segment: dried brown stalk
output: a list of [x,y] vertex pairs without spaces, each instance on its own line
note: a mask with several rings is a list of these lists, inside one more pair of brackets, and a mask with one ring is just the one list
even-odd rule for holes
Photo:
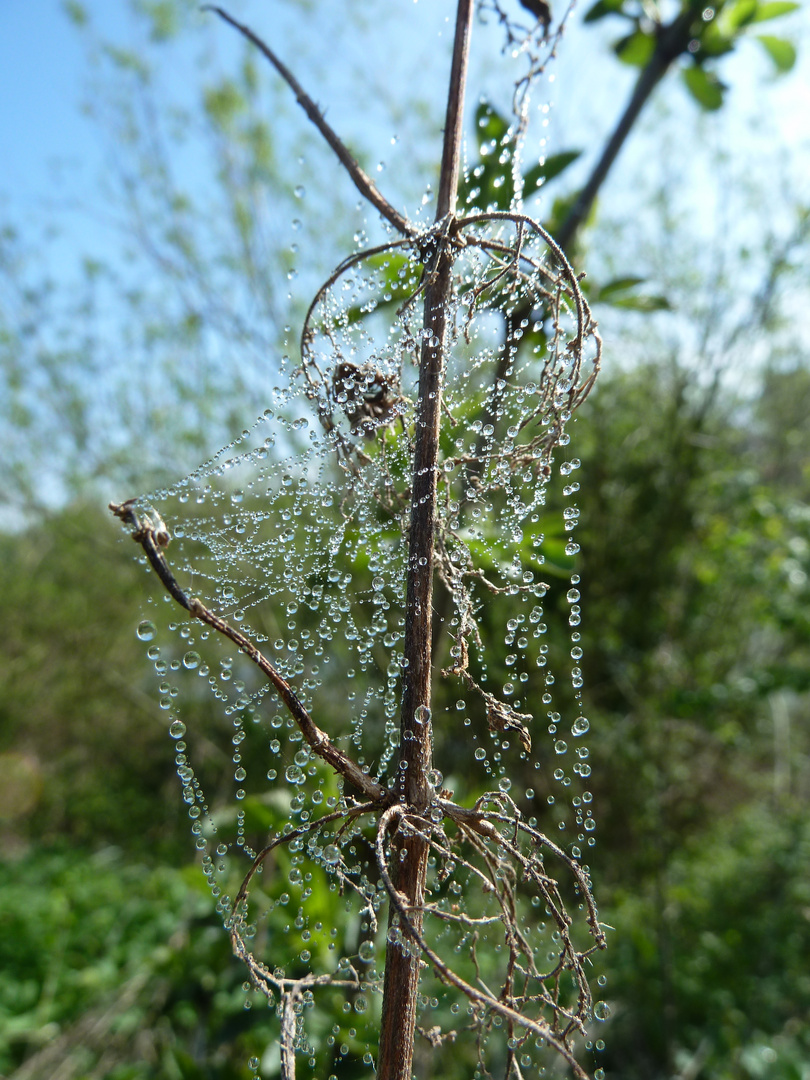
[[[567,392],[566,407],[573,410],[589,392],[599,365],[600,344],[576,275],[561,249],[537,222],[519,213],[495,213],[456,217],[465,78],[474,0],[459,0],[436,219],[432,228],[420,234],[379,192],[288,69],[253,31],[216,6],[208,7],[254,44],[287,82],[366,200],[404,237],[345,259],[318,291],[307,313],[301,338],[302,372],[341,459],[362,485],[369,456],[339,430],[333,416],[347,364],[336,336],[321,330],[334,347],[333,372],[321,370],[313,348],[316,308],[346,271],[375,256],[407,247],[422,267],[422,278],[400,309],[410,317],[417,297],[424,296],[411,487],[386,499],[402,518],[407,544],[403,685],[397,782],[390,789],[372,778],[318,726],[289,683],[249,638],[181,588],[166,558],[170,534],[155,511],[139,510],[134,500],[109,507],[128,527],[170,596],[186,611],[232,642],[268,679],[313,753],[365,798],[274,839],[256,857],[236,897],[230,925],[234,951],[246,962],[255,985],[268,996],[281,998],[281,1055],[283,1080],[294,1080],[299,1005],[303,994],[323,985],[359,989],[360,980],[327,975],[290,979],[269,970],[252,955],[243,933],[252,880],[273,849],[340,823],[342,829],[370,815],[378,816],[374,846],[378,869],[390,901],[377,1080],[411,1079],[420,977],[425,962],[474,1006],[474,1024],[481,1040],[495,1016],[505,1023],[511,1042],[540,1037],[557,1052],[580,1080],[587,1076],[573,1054],[572,1040],[590,1014],[591,1000],[583,963],[605,944],[586,872],[557,845],[522,821],[514,802],[491,792],[470,809],[459,806],[432,786],[432,698],[433,578],[437,571],[458,602],[457,662],[444,672],[460,676],[485,699],[491,727],[516,730],[526,751],[530,746],[527,714],[518,713],[480,687],[468,670],[468,642],[480,641],[468,581],[476,580],[496,594],[505,591],[471,563],[454,565],[447,552],[447,538],[459,539],[438,517],[439,438],[449,342],[460,337],[454,314],[454,267],[461,251],[477,248],[489,262],[486,276],[468,297],[460,334],[468,336],[474,313],[503,291],[527,284],[532,304],[541,301],[555,324],[555,342],[542,372],[537,406],[520,429],[548,413],[555,418],[551,429],[495,456],[509,469],[547,460],[561,431],[559,396]],[[468,927],[475,933],[494,922],[502,923],[508,958],[500,993],[471,984],[452,969],[427,940],[425,922],[432,919]],[[473,916],[425,901],[427,863],[433,852],[440,881],[461,869],[497,900],[498,915]],[[542,972],[520,925],[518,891],[523,881],[543,899],[560,936],[559,958],[551,970]],[[570,937],[571,922],[556,883],[543,869],[543,852],[560,862],[571,876],[585,906],[592,946],[578,952]],[[387,375],[371,373],[343,410],[348,419],[365,407],[380,427],[397,415],[397,388]],[[342,865],[326,869],[362,897],[371,925],[376,927],[375,908]],[[480,447],[460,458],[474,487],[483,465],[485,451]],[[553,256],[548,264],[526,252],[529,236],[541,238]],[[495,224],[515,227],[512,244],[477,231]],[[566,971],[577,989],[576,1005],[563,1004],[560,980]],[[561,316],[572,307],[576,330],[562,348]],[[587,340],[596,342],[589,376],[581,376]],[[435,1028],[424,1035],[434,1047],[455,1035]],[[509,1072],[521,1076],[517,1055],[509,1048]],[[564,392],[557,387],[562,366],[567,371]],[[449,837],[444,824],[452,822],[456,835]],[[480,977],[474,941],[471,951]]]

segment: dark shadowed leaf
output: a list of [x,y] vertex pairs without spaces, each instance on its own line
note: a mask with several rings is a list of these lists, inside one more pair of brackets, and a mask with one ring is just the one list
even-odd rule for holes
[[600,300],[605,301],[610,298],[634,288],[644,283],[645,278],[630,276],[614,279],[595,290]]
[[553,179],[564,171],[571,164],[581,156],[582,151],[568,151],[548,156],[542,165],[535,166],[527,171],[524,175],[524,197],[527,198],[535,194],[537,188]]
[[[629,296],[621,296],[607,301],[614,307],[641,312],[649,312],[667,310],[671,310],[671,305],[668,299],[661,295],[631,295]],[[605,299],[600,296],[600,300]]]
[[586,23],[597,21],[607,15],[614,14],[624,15],[623,6],[625,0],[598,0],[586,13],[583,21]]
[[481,102],[477,108],[475,116],[477,137],[480,148],[485,148],[485,152],[489,150],[493,142],[497,144],[507,134],[509,123],[487,102]]
[[640,294],[634,290],[645,283],[645,279],[638,277],[629,276],[614,279],[601,286],[592,284],[587,292],[592,303],[605,303],[628,310],[647,312],[662,310],[669,310],[671,306],[667,298],[661,295]]

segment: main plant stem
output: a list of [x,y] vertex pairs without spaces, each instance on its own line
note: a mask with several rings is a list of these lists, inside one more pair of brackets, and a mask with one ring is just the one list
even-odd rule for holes
[[[453,253],[447,241],[452,234],[460,161],[463,111],[473,0],[459,0],[447,110],[436,221],[445,225],[424,255],[426,280],[424,316],[424,335],[421,351],[407,574],[402,708],[400,730],[400,801],[408,810],[421,815],[427,807],[433,792],[427,775],[432,767],[431,671],[432,603],[438,454],[448,313],[452,290]],[[393,908],[389,920],[377,1080],[411,1080],[415,1036],[420,959],[416,945],[404,938],[392,941]],[[428,847],[420,837],[403,835],[395,844],[394,885],[407,901],[415,928],[421,932]]]

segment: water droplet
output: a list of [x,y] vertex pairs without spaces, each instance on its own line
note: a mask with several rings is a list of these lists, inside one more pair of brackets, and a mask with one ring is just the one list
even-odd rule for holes
[[583,736],[589,729],[590,725],[588,719],[583,716],[579,716],[574,722],[572,726],[571,731],[574,736]]
[[424,705],[419,705],[414,712],[414,719],[416,723],[421,725],[430,722],[432,714],[430,708]]
[[169,727],[169,734],[174,739],[179,739],[183,737],[186,731],[186,726],[180,719],[175,719]]
[[202,657],[195,651],[188,651],[183,658],[183,665],[186,669],[191,670],[198,668]]
[[600,1021],[605,1021],[610,1014],[610,1008],[607,1002],[603,1001],[598,1001],[594,1007],[594,1017]]
[[156,628],[153,622],[145,620],[138,624],[136,632],[137,637],[143,641],[150,641],[156,636]]
[[369,940],[365,940],[360,945],[358,951],[358,955],[361,961],[365,963],[370,963],[374,960],[375,954],[375,950],[373,942]]
[[474,758],[479,761],[483,761],[486,757],[486,751],[483,747],[478,747],[475,751]]
[[337,864],[340,860],[340,850],[335,844],[328,844],[323,850],[323,858],[326,863],[330,865]]
[[294,194],[296,198],[301,199],[305,194],[305,187],[302,185],[297,185],[294,189]]
[[568,750],[567,743],[563,740],[557,740],[554,745],[554,749],[556,754],[560,755],[564,755]]

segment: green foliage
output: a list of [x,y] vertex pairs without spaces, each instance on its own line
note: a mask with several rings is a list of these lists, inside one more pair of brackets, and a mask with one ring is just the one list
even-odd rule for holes
[[805,814],[782,807],[751,806],[730,817],[707,821],[699,839],[685,843],[648,887],[616,893],[607,917],[616,927],[612,992],[634,1007],[621,1009],[609,1033],[606,1065],[630,1080],[662,1075],[662,1063],[681,1070],[690,1062],[700,1063],[701,1075],[716,1080],[757,1080],[761,1077],[803,1076],[796,1068],[808,1059],[807,1018],[810,1013],[810,981],[803,958],[810,947],[810,923],[806,914],[810,897],[810,831]]
[[701,67],[696,66],[683,69],[682,77],[687,88],[697,102],[708,111],[714,111],[722,107],[726,88],[719,80],[714,72],[708,71]]
[[[493,210],[506,211],[514,208],[516,197],[516,183],[514,157],[516,146],[516,131],[490,103],[483,101],[478,105],[475,115],[475,131],[478,150],[478,160],[460,180],[458,197],[460,206],[467,208],[469,212]],[[531,199],[543,185],[563,173],[580,155],[580,151],[566,151],[548,157],[525,172],[520,179],[524,199]]]
[[[685,85],[696,102],[704,109],[711,111],[721,108],[726,88],[713,67],[715,61],[736,49],[750,26],[795,12],[801,5],[791,2],[759,3],[755,0],[723,0],[711,7],[685,0],[676,16],[667,24],[659,16],[652,16],[649,7],[634,0],[598,0],[585,14],[585,23],[596,22],[608,16],[620,16],[633,27],[612,46],[618,58],[624,63],[641,68],[656,63],[668,64],[681,57],[688,62],[681,70]],[[778,74],[789,71],[795,63],[795,47],[787,40],[759,34],[757,39],[773,62]]]
[[[614,928],[605,994],[613,1009],[599,1062],[611,1077],[664,1078],[698,1055],[709,1080],[751,1080],[790,1073],[803,1060],[808,988],[802,960],[807,948],[808,828],[789,802],[802,797],[808,747],[798,723],[793,730],[793,770],[780,780],[779,810],[769,807],[777,777],[771,708],[780,693],[797,719],[810,691],[807,482],[809,376],[805,369],[768,372],[756,408],[745,414],[723,395],[708,403],[685,372],[654,365],[605,379],[580,422],[578,479],[589,494],[581,527],[588,702],[598,843],[589,860],[600,886],[602,918]],[[250,1053],[264,1058],[270,1076],[279,1021],[264,1007],[245,1012],[244,971],[229,958],[228,940],[199,868],[181,868],[190,824],[181,822],[166,733],[154,720],[151,684],[143,682],[134,634],[145,579],[86,507],[3,541],[4,651],[11,675],[3,685],[5,753],[24,751],[37,764],[32,803],[4,822],[17,847],[43,835],[74,837],[85,844],[69,854],[22,848],[0,886],[0,917],[13,928],[0,945],[0,1070],[49,1051],[90,1070],[105,1046],[112,1055],[110,1077],[243,1077]],[[282,935],[328,957],[357,931],[357,920],[323,874],[313,875],[309,905],[324,929],[305,942],[294,922],[298,894],[288,883],[292,853],[281,849],[253,897],[265,913],[262,933]],[[355,1068],[373,1040],[374,1008],[345,1017],[329,996],[315,1000],[314,1038],[346,1044],[345,1069]],[[244,832],[255,847],[290,813],[270,786],[244,799]],[[218,755],[203,778],[221,842],[237,840],[236,812]],[[490,668],[506,677],[505,653],[494,632],[504,617],[494,599],[485,621]],[[555,817],[545,798],[556,789],[545,764],[529,774],[541,826]],[[246,863],[230,855],[207,876],[222,893],[232,896]],[[267,740],[253,724],[241,746],[250,773],[263,775]],[[213,745],[222,738],[202,699],[188,701],[188,723]],[[444,1076],[462,1075],[474,1065],[449,1050],[441,1056]],[[341,643],[333,642],[333,694],[340,694]],[[438,686],[437,710],[458,695],[448,681]],[[174,857],[178,870],[152,867],[155,851]],[[87,844],[118,843],[94,856]],[[95,682],[93,656],[106,679]],[[547,634],[552,652],[566,645]],[[114,596],[123,600],[103,619]]]
[[173,1080],[177,1078],[231,1080],[248,1077],[247,1057],[263,1052],[272,1039],[272,1014],[255,1016],[245,1010],[253,999],[243,991],[244,971],[232,956],[214,902],[197,867],[178,869],[142,865],[112,847],[93,852],[81,849],[33,851],[4,864],[0,889],[0,915],[4,928],[0,948],[0,1069],[6,1076],[23,1063],[24,1075],[78,1077],[102,1074],[110,1080]]
[[584,290],[591,303],[606,303],[612,306],[629,310],[645,312],[671,310],[672,305],[665,295],[651,295],[636,291],[646,283],[644,278],[630,276],[612,279],[600,286],[586,281]]
[[[703,394],[693,373],[656,360],[631,372],[605,377],[578,425],[584,517],[579,533],[588,642],[586,668],[599,839],[590,859],[614,933],[607,995],[614,1009],[603,1063],[611,1077],[642,1080],[689,1074],[710,1080],[792,1080],[806,1075],[809,990],[803,959],[808,953],[807,737],[801,723],[810,693],[808,485],[810,376],[805,368],[766,371],[756,405],[745,407],[726,390]],[[221,913],[197,866],[185,867],[189,828],[166,735],[135,639],[146,579],[97,507],[78,504],[0,539],[0,818],[11,851],[0,886],[0,1071],[52,1076],[58,1066],[111,1079],[246,1078],[249,1055],[263,1057],[262,1075],[277,1075],[278,1022],[270,1010],[245,1010],[244,970],[231,959]],[[159,195],[143,218],[158,223],[158,259],[175,283],[206,283],[179,312],[155,307],[154,297],[132,291],[130,313],[161,364],[178,369],[171,392],[149,411],[115,414],[138,434],[144,432],[173,475],[186,437],[192,459],[214,438],[209,418],[222,419],[222,383],[180,373],[222,313],[212,265],[244,276],[270,320],[273,276],[259,260],[261,193],[284,159],[253,107],[261,82],[248,61],[237,78],[208,82],[204,102],[227,203],[229,242],[212,254],[197,233],[205,208],[169,182],[168,162],[151,162],[140,181]],[[58,423],[41,424],[27,388],[26,342],[42,347],[36,327],[56,320],[48,282],[35,287],[20,274],[15,237],[6,229],[2,250],[4,279],[20,284],[22,320],[0,319],[9,415],[16,432],[75,432],[74,491],[86,482],[82,461],[111,465],[102,448],[88,455],[95,428],[80,389],[63,375],[91,354],[87,339],[44,349]],[[478,159],[460,188],[462,206],[509,209],[520,184],[527,199],[574,164],[576,150],[550,156],[516,180],[508,122],[489,105],[476,112]],[[727,1],[707,23],[696,6],[683,80],[703,109],[719,109],[725,89],[715,67],[756,25],[798,9],[792,2]],[[283,904],[292,857],[280,850],[259,891],[267,931],[330,954],[330,939],[345,942],[359,927],[323,874],[312,882],[322,932],[311,946],[295,923],[296,892]],[[219,723],[206,695],[190,696],[185,718],[206,748],[201,773],[221,838],[235,844],[240,835]],[[338,998],[320,1002],[315,1031],[321,1045],[347,1044],[339,1076],[357,1075],[376,1020],[374,1012],[342,1014]],[[640,8],[627,0],[598,0],[585,22],[615,14],[629,22],[619,58],[636,66],[647,63],[656,42]],[[591,301],[639,312],[668,309],[670,297],[645,291],[642,276],[625,274],[600,284],[586,281]],[[244,800],[244,834],[257,847],[288,817],[275,792],[262,789]],[[552,507],[544,547],[549,578],[568,576],[575,565]],[[179,24],[176,4],[144,3],[153,42],[168,48]],[[487,613],[489,665],[507,678],[501,599]],[[407,262],[392,255],[376,267],[394,308],[405,294]],[[266,733],[248,725],[242,753],[252,775],[266,775]],[[554,819],[550,766],[528,775],[542,824]],[[143,89],[152,69],[138,53],[109,49],[106,57]],[[796,59],[791,43],[764,34],[758,39],[780,72]],[[790,763],[779,757],[774,710],[784,706],[792,720]],[[218,889],[233,896],[241,872],[230,858],[208,875]],[[335,639],[328,693],[339,702],[347,653]],[[476,1063],[445,1047],[442,1075],[470,1075]],[[8,452],[3,483],[37,502]],[[231,369],[228,396],[237,417],[247,391]],[[548,219],[554,233],[576,195],[560,195]],[[251,336],[242,319],[226,319],[232,341]],[[269,638],[279,631],[272,611],[257,624]],[[519,347],[537,347],[543,331],[531,328]],[[104,282],[102,267],[87,264],[87,281]],[[86,23],[84,8],[71,2],[70,18]],[[437,692],[450,703],[455,689],[447,682]],[[531,694],[539,697],[542,672],[533,675]],[[252,342],[268,353],[273,335]],[[548,636],[552,652],[569,646]],[[470,401],[470,423],[482,404]]]
[[7,661],[0,675],[0,755],[23,753],[27,762],[27,795],[16,804],[0,798],[6,828],[21,841],[48,842],[64,836],[79,844],[121,843],[131,851],[162,851],[166,856],[183,849],[185,828],[178,833],[180,815],[164,726],[155,717],[151,680],[132,670],[135,629],[141,617],[143,580],[133,561],[134,551],[121,547],[98,507],[76,506],[22,533],[0,536],[0,646]]
[[63,5],[63,9],[70,20],[78,27],[82,27],[86,25],[89,20],[87,11],[83,4],[79,3],[78,0],[67,0]]
[[792,69],[796,61],[796,47],[789,41],[769,35],[757,35],[757,39],[763,47],[779,73],[785,73]]

